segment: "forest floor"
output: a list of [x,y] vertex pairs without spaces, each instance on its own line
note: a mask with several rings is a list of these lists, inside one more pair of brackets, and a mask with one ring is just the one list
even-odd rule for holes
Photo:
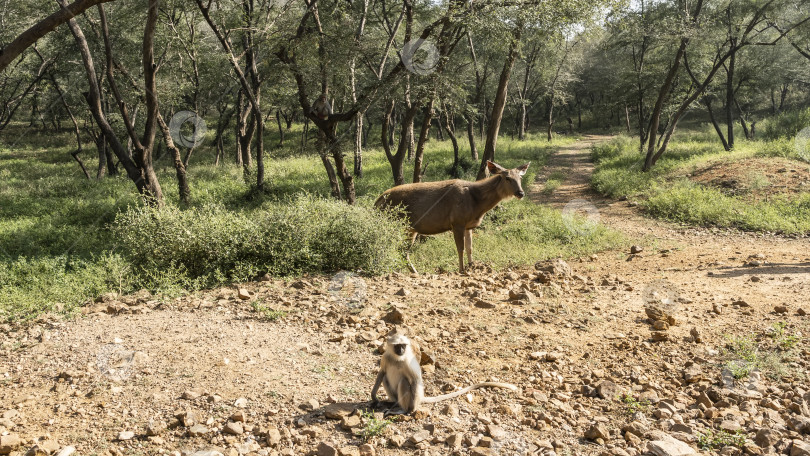
[[[128,296],[107,295],[84,308],[84,317],[67,321],[45,315],[32,324],[0,326],[0,454],[23,454],[36,445],[47,455],[75,446],[76,454],[443,455],[602,455],[769,454],[810,455],[810,302],[810,240],[681,226],[645,218],[631,201],[607,200],[589,191],[589,146],[602,137],[587,137],[553,155],[528,194],[538,203],[581,214],[625,234],[635,245],[633,251],[609,251],[583,258],[550,261],[496,272],[478,264],[467,274],[396,274],[368,279],[346,274],[248,283],[167,300],[142,292]],[[378,361],[377,348],[394,322],[406,325],[432,360],[423,367],[428,396],[474,382],[496,380],[517,384],[519,391],[479,390],[460,398],[429,406],[413,416],[387,424],[380,413],[365,415]],[[552,174],[565,176],[553,192],[543,191],[544,182]]]

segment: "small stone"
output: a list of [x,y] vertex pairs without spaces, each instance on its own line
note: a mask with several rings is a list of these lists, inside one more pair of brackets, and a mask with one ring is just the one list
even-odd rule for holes
[[609,432],[605,426],[601,424],[594,424],[584,434],[585,438],[589,439],[594,441],[598,439],[607,440],[610,438]]
[[233,435],[240,435],[244,432],[243,428],[241,424],[237,422],[228,422],[223,428],[223,432]]
[[753,441],[760,447],[765,448],[776,444],[781,438],[781,434],[776,430],[768,428],[761,428],[757,433]]
[[150,421],[146,428],[146,436],[157,436],[161,434],[166,428],[165,422],[160,421],[154,422],[156,421]]
[[661,342],[669,340],[669,336],[667,332],[663,331],[653,331],[651,335],[651,338],[653,342]]
[[496,454],[492,449],[484,447],[472,447],[474,448],[470,448],[470,456],[492,456]]
[[596,392],[598,396],[604,399],[612,400],[616,400],[624,391],[624,389],[620,387],[613,382],[608,380],[604,380],[598,384],[596,388]]
[[234,407],[241,408],[245,408],[247,405],[248,401],[245,397],[241,397],[236,399],[234,403]]
[[117,437],[117,440],[119,440],[123,441],[132,439],[135,435],[135,433],[131,431],[120,431]]
[[797,315],[801,316],[805,316],[807,315],[807,311],[803,308],[799,308],[798,310],[797,308]]
[[701,367],[697,364],[693,364],[684,370],[683,376],[685,381],[690,384],[698,382],[704,379],[704,376]]
[[492,424],[486,425],[487,434],[493,439],[497,441],[503,440],[508,436],[505,430],[499,426]]
[[430,432],[426,430],[422,430],[422,431],[417,432],[410,437],[410,442],[417,444],[426,440],[430,438],[431,437]]
[[383,317],[383,321],[393,324],[400,324],[404,323],[405,319],[405,315],[398,309],[395,306],[390,312]]
[[281,441],[281,434],[278,428],[272,427],[267,430],[266,441],[267,445],[271,447],[275,447],[279,445]]
[[58,454],[57,452],[56,456],[70,456],[77,450],[73,447],[71,446],[67,446],[63,448],[62,449]]
[[201,396],[202,392],[198,390],[193,389],[191,390],[187,390],[182,393],[182,398],[188,400],[192,400],[197,398]]
[[194,424],[194,425],[188,428],[188,434],[191,436],[201,436],[207,434],[209,431],[207,427],[201,424]]
[[453,433],[448,436],[445,440],[445,444],[446,444],[453,450],[457,450],[461,448],[463,440],[463,434],[459,433]]
[[751,276],[750,279],[751,282],[760,282],[761,280],[759,276]]
[[320,407],[320,403],[315,399],[313,398],[300,405],[300,408],[304,410],[312,411],[317,409]]
[[395,294],[395,295],[404,297],[410,295],[411,293],[411,292],[403,287],[402,286]]
[[333,403],[325,406],[323,410],[324,416],[329,419],[339,420],[350,415],[354,412],[355,408],[354,404],[346,403]]
[[238,422],[244,422],[246,421],[246,417],[244,411],[240,410],[233,413],[230,417],[231,421]]
[[647,450],[657,456],[687,456],[696,454],[696,452],[687,444],[667,435],[668,440],[663,440],[651,441],[647,443]]
[[10,454],[14,450],[20,446],[21,446],[23,442],[17,434],[9,434],[7,435],[0,436],[0,454]]
[[376,455],[376,451],[374,446],[370,444],[364,444],[359,447],[359,450],[360,456],[374,456]]
[[25,454],[25,456],[49,456],[50,452],[46,450],[39,445],[33,445]]
[[632,247],[631,245],[630,253],[633,254],[638,254],[642,252],[643,251],[643,247],[637,245],[633,245]]
[[661,320],[655,320],[653,324],[653,329],[657,330],[664,331],[669,329],[669,323],[665,321]]
[[238,295],[239,299],[244,300],[249,300],[251,296],[249,291],[247,289],[243,288],[239,288],[238,293]]
[[485,300],[479,299],[478,298],[474,304],[475,306],[476,307],[484,309],[493,309],[497,307],[494,303]]
[[791,453],[790,451],[790,456],[810,456],[810,443],[798,440],[794,440],[792,444]]
[[360,456],[360,452],[358,448],[359,447],[351,446],[347,446],[339,449],[338,452],[340,456]]
[[338,452],[336,448],[324,442],[318,444],[316,451],[318,456],[338,456]]
[[784,314],[788,312],[788,310],[787,306],[783,305],[778,305],[774,307],[774,312],[780,314]]

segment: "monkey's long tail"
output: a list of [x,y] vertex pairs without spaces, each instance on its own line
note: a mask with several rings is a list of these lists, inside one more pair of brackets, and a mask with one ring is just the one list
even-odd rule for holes
[[494,382],[483,382],[475,384],[454,392],[442,395],[431,397],[424,397],[422,402],[427,403],[434,403],[449,399],[454,398],[473,390],[484,387],[495,387],[508,389],[515,391],[519,388],[513,384]]

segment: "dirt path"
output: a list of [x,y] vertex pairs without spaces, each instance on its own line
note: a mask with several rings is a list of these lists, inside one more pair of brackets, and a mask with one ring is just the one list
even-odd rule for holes
[[[357,455],[639,455],[648,450],[648,441],[676,438],[696,449],[697,434],[711,428],[740,426],[751,444],[761,427],[772,429],[779,435],[752,454],[790,454],[792,440],[810,439],[801,429],[808,401],[810,310],[810,241],[683,227],[645,218],[626,202],[607,201],[588,191],[590,143],[604,138],[590,137],[555,154],[529,194],[535,201],[562,209],[573,200],[588,200],[599,210],[599,222],[622,232],[644,251],[632,256],[625,249],[583,258],[529,265],[495,273],[483,266],[466,275],[451,273],[360,278],[344,275],[251,283],[169,299],[142,293],[131,296],[107,296],[85,308],[85,315],[71,322],[45,316],[32,326],[0,325],[0,452],[5,444],[20,456],[33,446],[76,447],[78,455],[156,454],[293,456],[310,454]],[[394,322],[405,323],[435,363],[424,366],[427,394],[432,395],[481,380],[507,381],[520,386],[517,393],[481,390],[463,398],[428,407],[418,416],[391,424],[365,448],[360,434],[374,424],[362,415],[374,380],[378,345]],[[764,399],[744,401],[721,378],[726,337],[763,335],[778,322],[785,322],[785,334],[799,337],[779,365],[782,378],[771,372],[748,385]],[[651,299],[666,303],[679,322],[662,333],[653,333],[644,309]],[[629,406],[615,399],[622,390],[645,404],[630,437],[622,430],[630,420]],[[557,170],[567,178],[551,196],[542,193],[544,180]],[[703,391],[712,393],[711,414],[697,407]],[[769,337],[760,337],[763,350],[770,349]],[[693,341],[692,328],[700,333],[700,342]]]

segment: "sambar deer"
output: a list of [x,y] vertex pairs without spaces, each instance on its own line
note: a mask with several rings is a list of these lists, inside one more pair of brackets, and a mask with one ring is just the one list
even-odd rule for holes
[[528,168],[530,162],[513,169],[508,169],[488,160],[487,166],[491,176],[480,181],[472,182],[457,179],[399,185],[384,192],[375,202],[375,206],[379,209],[401,205],[410,223],[410,245],[405,255],[411,272],[416,272],[409,255],[418,234],[433,235],[448,231],[453,232],[459,259],[459,272],[464,273],[463,253],[466,249],[468,262],[472,264],[472,253],[471,230],[479,226],[485,214],[503,200],[513,196],[521,199],[525,194],[522,188],[521,179]]

